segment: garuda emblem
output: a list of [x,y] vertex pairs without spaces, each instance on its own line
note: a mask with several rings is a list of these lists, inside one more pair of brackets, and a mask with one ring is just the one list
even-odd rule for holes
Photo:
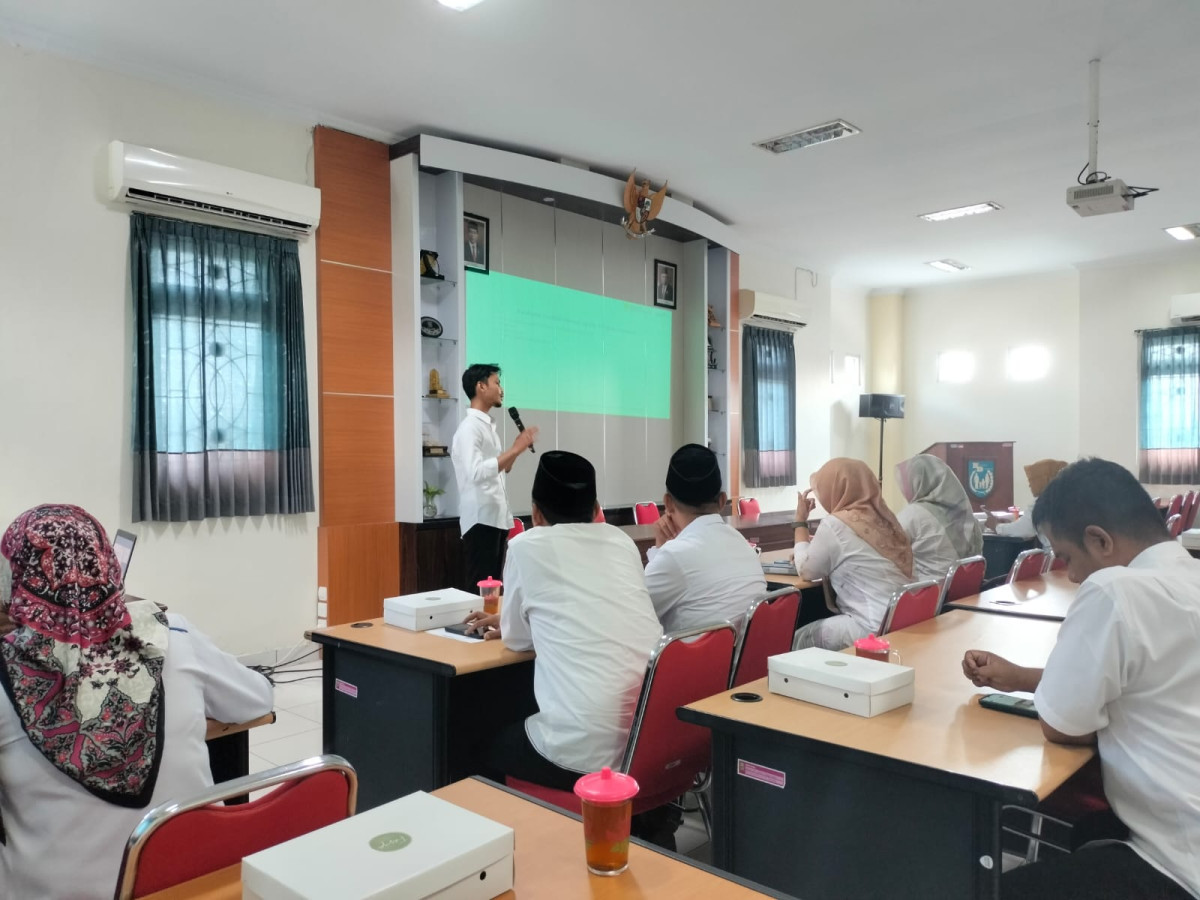
[[663,187],[655,193],[651,193],[649,180],[643,180],[639,188],[636,184],[636,169],[629,177],[626,183],[623,203],[626,215],[621,222],[629,239],[642,238],[646,235],[653,233],[654,229],[647,227],[650,222],[658,216],[665,198],[668,184],[664,183]]

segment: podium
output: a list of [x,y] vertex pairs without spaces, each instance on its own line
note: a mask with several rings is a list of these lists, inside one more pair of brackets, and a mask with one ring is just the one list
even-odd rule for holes
[[933,444],[922,452],[936,457],[946,462],[965,488],[973,510],[980,511],[985,508],[996,510],[1004,510],[1013,505],[1013,468],[1012,455],[1013,441],[1001,442],[941,442]]

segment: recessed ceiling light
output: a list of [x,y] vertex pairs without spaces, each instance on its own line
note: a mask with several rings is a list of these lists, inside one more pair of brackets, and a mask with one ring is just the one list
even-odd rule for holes
[[1195,239],[1200,233],[1200,224],[1195,224],[1191,225],[1170,227],[1163,230],[1177,240],[1184,241]]
[[481,0],[437,0],[440,4],[456,11],[465,11],[483,1]]
[[967,270],[971,267],[954,260],[947,259],[932,261],[926,263],[926,264],[941,271],[950,272],[957,272]]
[[779,154],[861,133],[859,129],[844,120],[835,120],[816,126],[754,143],[754,146]]
[[937,222],[990,212],[1002,209],[999,204],[992,201],[919,215],[918,218],[933,222]]

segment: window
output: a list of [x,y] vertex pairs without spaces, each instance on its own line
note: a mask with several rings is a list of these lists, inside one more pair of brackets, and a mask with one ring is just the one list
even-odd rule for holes
[[974,354],[968,351],[951,350],[938,354],[937,363],[938,381],[944,383],[967,383],[973,380],[975,372],[975,359]]
[[796,365],[792,333],[747,325],[743,330],[743,430],[744,480],[747,487],[783,486],[796,483],[796,444],[795,423],[796,401]]
[[1200,481],[1200,327],[1192,326],[1143,332],[1140,336],[1140,357],[1139,476],[1142,483],[1163,484],[1194,484]]
[[306,512],[314,510],[309,443],[302,301],[296,241],[134,213],[131,219],[131,265],[138,338],[136,379],[134,519],[184,521],[216,516]]

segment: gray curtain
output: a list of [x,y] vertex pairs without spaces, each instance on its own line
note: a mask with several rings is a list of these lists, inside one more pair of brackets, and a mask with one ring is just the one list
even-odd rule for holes
[[311,512],[315,509],[311,467],[302,297],[297,242],[290,240],[136,213],[131,216],[130,257],[135,320],[134,520],[185,521],[221,516]]
[[1150,484],[1191,485],[1200,483],[1200,328],[1191,326],[1142,332],[1140,336],[1140,364],[1139,481]]
[[748,487],[786,486],[796,483],[796,362],[792,333],[746,325],[743,330],[742,412],[743,420],[743,482]]

